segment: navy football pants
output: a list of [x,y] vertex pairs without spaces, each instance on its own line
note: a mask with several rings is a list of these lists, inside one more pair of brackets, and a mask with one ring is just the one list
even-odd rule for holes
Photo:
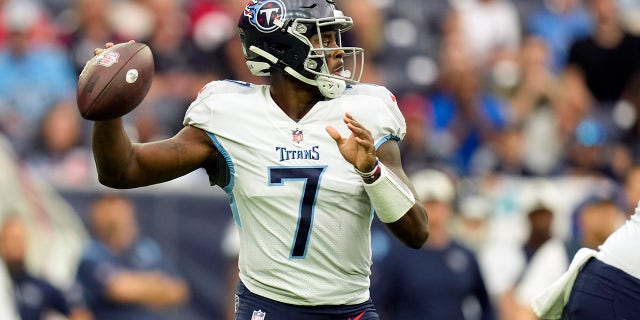
[[358,305],[318,306],[299,306],[282,303],[259,296],[251,292],[244,286],[242,282],[239,282],[236,292],[236,320],[344,320],[379,320],[379,317],[375,309],[371,300]]
[[593,257],[585,265],[578,275],[572,289],[569,300],[563,311],[562,320],[625,320],[640,319],[640,280],[619,269],[604,263]]

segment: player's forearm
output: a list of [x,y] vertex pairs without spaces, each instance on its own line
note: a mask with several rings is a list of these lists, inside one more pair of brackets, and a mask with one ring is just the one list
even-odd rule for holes
[[[365,189],[371,201],[379,219],[386,224],[396,237],[406,245],[412,248],[421,248],[427,240],[429,236],[427,215],[423,206],[418,202],[415,193],[406,183],[407,179],[402,171],[397,167],[393,168],[401,175],[399,176],[389,167],[379,162],[371,173],[361,174],[363,178]],[[369,174],[373,175],[368,177]]]
[[132,161],[133,146],[125,131],[121,117],[114,120],[94,122],[92,136],[92,146],[99,179],[102,184],[112,187],[119,187],[128,166],[128,162]]
[[416,249],[421,248],[427,240],[429,236],[428,221],[427,215],[424,208],[421,204],[417,203],[397,221],[392,223],[386,224],[389,230],[404,244],[409,247]]
[[421,248],[429,237],[428,220],[426,211],[420,202],[411,185],[409,179],[404,172],[400,158],[399,144],[389,141],[379,147],[376,153],[379,159],[378,168],[374,170],[373,182],[369,179],[362,178],[365,184],[365,190],[369,196],[379,218],[401,242],[412,248]]

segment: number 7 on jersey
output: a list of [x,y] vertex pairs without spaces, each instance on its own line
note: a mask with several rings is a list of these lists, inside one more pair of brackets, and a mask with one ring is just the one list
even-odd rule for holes
[[269,186],[282,186],[288,180],[293,180],[304,181],[302,193],[299,207],[298,220],[291,250],[291,258],[305,258],[310,235],[312,229],[314,209],[320,184],[321,177],[327,166],[312,166],[310,167],[269,167]]

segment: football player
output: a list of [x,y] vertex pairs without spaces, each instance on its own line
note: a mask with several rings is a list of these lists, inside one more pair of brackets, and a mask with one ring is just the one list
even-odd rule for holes
[[533,310],[540,319],[592,320],[636,319],[640,313],[640,266],[640,252],[638,244],[640,240],[640,201],[635,209],[621,226],[608,236],[606,240],[596,250],[586,247],[581,248],[574,256],[568,268],[563,275],[537,295],[532,302]]
[[379,319],[369,295],[369,280],[371,260],[370,228],[374,212],[395,236],[409,247],[420,248],[428,238],[428,218],[402,168],[398,144],[406,130],[404,119],[392,94],[385,87],[358,83],[362,72],[363,49],[342,46],[341,35],[353,26],[353,20],[339,12],[331,0],[251,0],[240,16],[238,27],[247,64],[253,75],[270,76],[269,85],[258,85],[237,81],[213,81],[205,86],[186,112],[183,129],[170,139],[144,144],[132,143],[124,130],[122,118],[94,123],[93,146],[100,182],[113,188],[132,188],[169,181],[199,168],[206,168],[211,182],[226,191],[240,236],[239,267],[239,282],[236,295],[236,320],[337,319],[368,320]]

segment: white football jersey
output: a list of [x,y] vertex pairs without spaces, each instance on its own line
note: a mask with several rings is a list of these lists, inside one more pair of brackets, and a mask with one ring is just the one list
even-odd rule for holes
[[618,268],[635,277],[640,279],[640,252],[639,248],[640,238],[640,202],[639,202],[633,215],[619,228],[612,234],[607,239],[599,248],[597,258],[602,261],[608,264]]
[[377,147],[390,139],[400,140],[406,132],[406,125],[392,94],[385,87],[362,84],[349,87],[340,98],[318,102],[303,118],[296,122],[287,116],[272,99],[268,86],[226,80],[212,82],[206,85],[186,113],[184,124],[200,128],[208,133],[217,148],[225,157],[231,173],[231,180],[224,190],[228,193],[234,218],[240,230],[240,247],[239,258],[240,278],[251,292],[281,302],[297,305],[333,305],[362,303],[369,298],[369,280],[371,260],[370,232],[373,210],[360,178],[352,165],[343,158],[335,142],[325,130],[328,125],[335,127],[345,137],[351,134],[342,119],[348,111],[373,134]]

